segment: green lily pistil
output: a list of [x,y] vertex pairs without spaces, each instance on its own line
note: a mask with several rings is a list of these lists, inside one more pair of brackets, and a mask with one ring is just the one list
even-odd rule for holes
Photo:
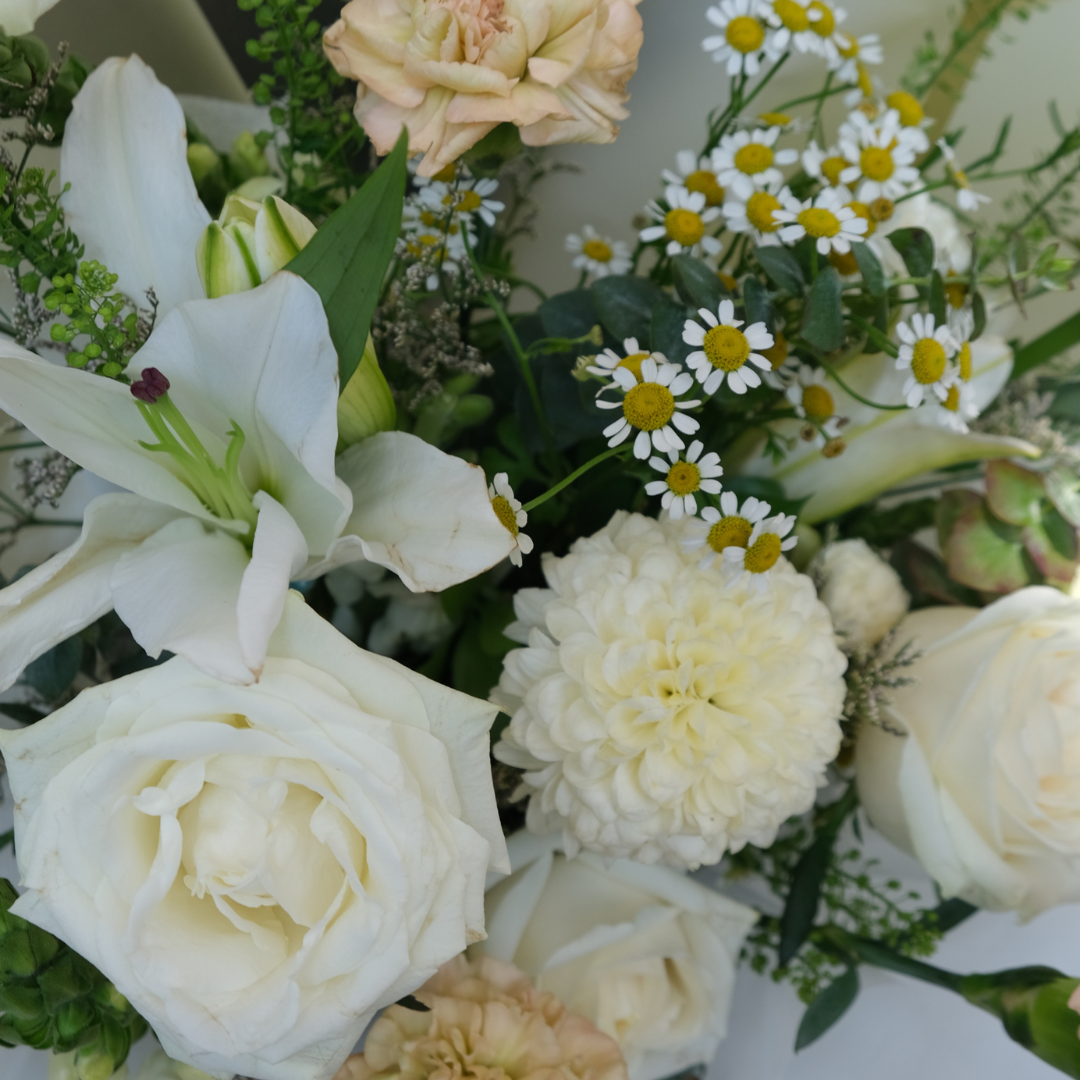
[[240,461],[245,441],[245,434],[235,421],[230,421],[229,441],[223,466],[217,464],[168,394],[170,382],[161,371],[153,367],[142,370],[142,378],[129,387],[144,420],[158,443],[138,442],[145,449],[169,454],[182,469],[184,480],[208,510],[223,521],[242,521],[248,525],[245,541],[250,547],[259,517],[253,497],[240,473]]

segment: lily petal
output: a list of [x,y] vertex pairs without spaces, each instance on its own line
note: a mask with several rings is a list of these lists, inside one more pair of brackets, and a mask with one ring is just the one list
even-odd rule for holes
[[199,199],[188,165],[185,119],[179,102],[138,56],[108,59],[91,74],[75,99],[61,150],[61,181],[72,186],[62,199],[68,223],[86,247],[87,257],[100,260],[119,277],[118,287],[139,304],[148,288],[153,287],[163,315],[183,301],[204,296],[194,260],[197,242],[211,219]]
[[413,592],[438,591],[472,578],[506,558],[514,547],[514,539],[493,511],[483,470],[434,448],[417,437],[401,432],[381,432],[348,449],[338,460],[338,474],[353,492],[354,508],[342,536],[331,549],[323,565],[307,572],[313,575],[348,562],[365,559],[393,570]]
[[118,560],[177,517],[177,511],[130,494],[107,494],[94,499],[86,508],[82,532],[75,543],[0,591],[0,690],[12,685],[26,665],[62,641],[75,634],[113,608],[110,576]]

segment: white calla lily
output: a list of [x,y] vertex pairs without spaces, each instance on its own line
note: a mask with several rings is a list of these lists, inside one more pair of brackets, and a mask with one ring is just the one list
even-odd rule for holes
[[39,17],[56,5],[59,0],[0,0],[0,28],[9,35],[16,36],[30,33]]
[[[514,541],[491,507],[483,471],[404,433],[383,433],[352,448],[343,460],[344,481],[336,475],[338,365],[320,298],[301,278],[283,272],[255,290],[215,300],[190,301],[166,315],[138,356],[139,365],[159,371],[168,381],[167,403],[189,429],[211,463],[206,477],[184,465],[184,455],[155,449],[147,419],[159,415],[132,397],[132,388],[74,369],[52,365],[8,342],[0,342],[0,405],[50,446],[132,494],[103,496],[89,506],[81,539],[0,594],[0,686],[10,685],[29,661],[114,607],[147,653],[176,652],[218,679],[247,684],[259,678],[268,640],[280,617],[290,581],[365,557],[395,571],[413,591],[439,590],[474,576],[509,555]],[[237,513],[228,517],[209,509],[216,495]]]
[[[933,422],[922,409],[880,411],[855,399],[830,377],[824,381],[835,403],[836,414],[849,420],[839,433],[848,447],[839,456],[828,458],[822,450],[800,440],[778,465],[764,455],[756,457],[740,470],[745,474],[771,477],[781,482],[790,499],[809,499],[799,517],[807,523],[823,521],[876,497],[895,485],[935,469],[964,462],[1015,456],[1039,457],[1039,449],[1020,439],[975,433],[963,434]],[[894,360],[885,354],[859,356],[842,368],[841,378],[857,393],[868,400],[892,405],[903,402],[903,373],[896,370]],[[1007,381],[1012,368],[1012,351],[1001,338],[985,337],[972,344],[972,393],[980,410],[996,398]],[[801,421],[791,420],[775,425],[779,433],[798,439]]]

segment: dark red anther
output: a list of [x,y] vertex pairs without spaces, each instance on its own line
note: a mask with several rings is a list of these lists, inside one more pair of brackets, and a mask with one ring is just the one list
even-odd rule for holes
[[160,398],[166,394],[170,387],[170,383],[166,376],[156,368],[147,368],[142,370],[142,378],[131,385],[130,389],[133,396],[147,404],[154,404]]

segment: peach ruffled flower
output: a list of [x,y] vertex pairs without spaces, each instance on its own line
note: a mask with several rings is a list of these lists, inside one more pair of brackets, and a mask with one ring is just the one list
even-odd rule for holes
[[364,1052],[348,1058],[334,1080],[627,1080],[627,1068],[618,1045],[583,1016],[569,1012],[551,993],[537,991],[518,968],[484,955],[471,962],[462,954],[447,963],[414,996],[431,1010],[423,1013],[393,1005],[373,1024],[367,1036]]
[[636,0],[351,0],[323,39],[327,53],[341,74],[359,81],[356,116],[380,154],[389,153],[405,125],[409,130],[409,151],[425,155],[418,171],[423,176],[434,176],[504,121],[516,124],[526,145],[578,142],[613,142],[625,117],[626,84],[635,71],[644,34]]

